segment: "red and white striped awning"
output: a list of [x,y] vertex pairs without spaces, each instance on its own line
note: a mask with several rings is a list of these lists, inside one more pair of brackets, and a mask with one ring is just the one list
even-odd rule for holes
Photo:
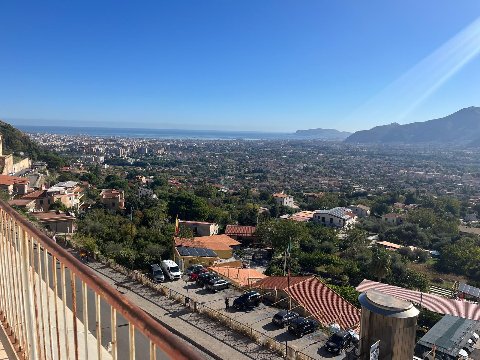
[[369,290],[374,289],[382,293],[396,297],[400,299],[408,301],[432,311],[442,314],[447,314],[468,319],[476,320],[480,320],[480,305],[466,301],[450,299],[436,295],[420,292],[365,279],[355,288],[360,292],[365,292]]
[[344,329],[356,328],[360,321],[360,310],[351,304],[315,277],[310,278],[292,285],[284,290],[292,297],[292,299],[303,307],[325,327],[333,323],[337,323]]

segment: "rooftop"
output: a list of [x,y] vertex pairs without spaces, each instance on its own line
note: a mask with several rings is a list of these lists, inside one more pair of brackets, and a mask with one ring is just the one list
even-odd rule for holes
[[58,213],[54,211],[49,211],[51,212],[44,212],[32,213],[32,215],[36,217],[39,221],[43,221],[47,222],[52,221],[66,221],[75,220],[75,217],[61,212],[59,213]]
[[176,246],[203,248],[210,249],[214,251],[231,250],[233,246],[238,245],[241,243],[224,234],[221,235],[214,235],[210,236],[196,237],[192,239],[176,238],[175,243]]
[[277,193],[273,194],[273,197],[278,198],[285,198],[290,197],[292,196],[282,193]]
[[347,220],[352,218],[356,216],[352,211],[353,210],[343,207],[337,207],[327,210],[317,210],[313,213],[320,214],[325,214],[335,216],[339,218]]
[[216,266],[208,268],[209,269],[239,285],[240,286],[248,286],[256,282],[260,279],[267,278],[267,276],[260,272],[254,269],[250,269],[238,268],[223,266]]
[[71,188],[77,186],[78,182],[72,181],[67,181],[63,182],[60,182],[54,185],[54,187]]
[[302,212],[298,212],[291,215],[286,216],[283,218],[287,219],[300,222],[306,222],[310,221],[313,217],[314,215],[314,211],[300,211]]
[[123,193],[123,189],[122,191],[114,189],[103,189],[101,192],[100,196],[103,198],[115,198],[121,196]]
[[231,225],[230,225],[227,225],[225,231],[225,235],[232,236],[253,236],[256,230],[256,227],[254,226]]
[[202,221],[193,221],[183,220],[179,220],[179,223],[182,224],[189,224],[193,225],[197,224],[202,225],[215,225],[215,223],[206,222]]
[[434,345],[436,346],[436,351],[444,353],[456,358],[460,350],[467,345],[469,339],[473,337],[473,332],[480,333],[480,322],[449,315],[446,315],[438,322],[419,340],[418,344],[430,348]]
[[36,200],[34,199],[26,199],[22,198],[20,199],[16,199],[8,201],[9,205],[13,206],[17,206],[21,207],[26,206],[34,202]]
[[25,184],[29,184],[29,180],[26,178],[22,177],[18,177],[6,175],[0,175],[0,184],[3,185]]

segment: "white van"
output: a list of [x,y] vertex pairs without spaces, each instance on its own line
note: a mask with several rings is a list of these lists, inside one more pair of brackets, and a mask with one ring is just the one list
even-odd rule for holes
[[164,271],[166,277],[170,280],[177,280],[181,278],[182,274],[182,273],[179,268],[179,267],[174,261],[170,260],[163,260],[161,263],[162,270]]

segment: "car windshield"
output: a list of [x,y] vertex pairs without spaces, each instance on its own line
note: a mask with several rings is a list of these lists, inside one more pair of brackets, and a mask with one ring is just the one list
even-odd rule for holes
[[179,272],[179,267],[177,266],[172,266],[174,267],[170,267],[170,272],[174,273],[175,272]]
[[343,341],[343,337],[337,334],[333,334],[330,339],[330,341],[338,344],[339,343]]
[[163,272],[160,270],[155,270],[154,272],[153,270],[153,275],[156,276],[163,275]]

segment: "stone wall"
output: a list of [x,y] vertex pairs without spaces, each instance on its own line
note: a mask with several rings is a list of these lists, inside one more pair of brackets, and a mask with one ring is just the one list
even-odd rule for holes
[[2,168],[2,175],[7,175],[13,172],[13,155],[9,154],[11,155],[4,155],[0,156],[0,168]]
[[31,168],[31,161],[29,158],[25,158],[13,164],[13,172],[18,172],[22,170]]

